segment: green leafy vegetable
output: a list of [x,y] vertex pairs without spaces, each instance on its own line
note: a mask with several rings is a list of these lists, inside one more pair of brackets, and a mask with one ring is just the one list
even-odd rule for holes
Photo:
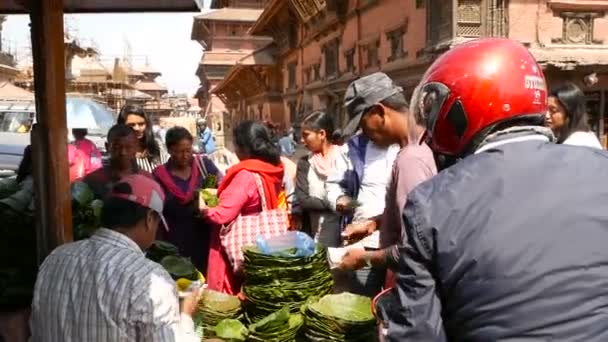
[[202,189],[204,190],[201,190],[201,195],[207,206],[211,208],[216,207],[219,203],[219,199],[217,195],[213,194],[207,190]]
[[248,334],[248,330],[240,321],[233,319],[225,319],[220,321],[215,328],[215,333],[218,338],[226,339],[240,341],[246,341]]
[[248,320],[253,323],[287,306],[291,312],[297,312],[303,304],[312,296],[320,296],[330,293],[333,288],[333,279],[328,267],[327,258],[325,250],[318,247],[316,253],[309,257],[295,257],[276,255],[265,255],[253,247],[245,247],[243,251],[244,255],[244,282],[242,291],[247,300],[245,308]]
[[221,321],[225,319],[234,319],[238,320],[242,318],[242,310],[241,303],[238,297],[207,289],[205,289],[201,300],[198,305],[198,309],[196,314],[195,327],[199,330],[203,331],[205,337],[215,336],[215,326]]
[[203,183],[202,189],[217,189],[218,185],[218,183],[217,176],[213,174],[208,174],[210,175],[207,175]]
[[163,258],[170,255],[177,256],[179,255],[178,248],[174,245],[165,241],[161,241],[157,240],[152,245],[147,251],[146,255],[148,259],[160,263]]
[[160,263],[174,279],[184,278],[195,281],[199,279],[198,272],[197,270],[190,260],[190,259],[172,255],[170,255],[163,258]]
[[335,295],[327,295],[319,300],[311,300],[301,308],[306,320],[305,336],[312,341],[370,341],[374,340],[376,332],[376,322],[371,310],[371,299],[369,298],[349,293],[343,293]]
[[103,201],[94,198],[94,194],[87,184],[82,182],[74,182],[71,187],[73,219],[73,228],[74,240],[81,240],[90,237],[95,231],[101,227],[101,216],[103,208]]

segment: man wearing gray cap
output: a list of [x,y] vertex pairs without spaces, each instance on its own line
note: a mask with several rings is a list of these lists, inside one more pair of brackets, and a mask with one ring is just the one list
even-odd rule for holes
[[[369,226],[374,225],[374,218],[381,216],[385,208],[385,195],[390,176],[390,171],[399,150],[399,145],[373,136],[369,136],[363,133],[354,135],[342,148],[340,156],[336,158],[334,172],[330,174],[326,182],[327,197],[330,204],[337,212],[352,221],[357,226]],[[359,80],[350,85],[346,92],[347,111],[352,120],[344,130],[344,135],[352,135],[358,130],[360,114],[360,110],[352,110],[354,105],[349,105],[351,94],[356,94],[355,105],[365,101],[375,104],[398,93],[403,98],[400,90],[384,87],[376,89],[382,79],[377,79],[377,73]],[[345,280],[340,276],[336,279],[338,291],[342,290],[342,282],[348,291],[367,296],[374,296],[380,291],[384,282],[384,270],[367,266],[355,273],[351,272],[344,272]],[[371,241],[372,247],[378,248],[377,238]]]
[[352,119],[347,128],[351,130],[361,127],[364,134],[378,145],[399,144],[400,150],[393,166],[386,194],[384,215],[364,225],[350,225],[343,234],[350,240],[356,240],[374,231],[378,227],[380,231],[380,247],[386,250],[378,251],[366,251],[359,249],[352,249],[343,258],[341,268],[357,269],[370,264],[381,267],[387,265],[396,267],[399,256],[397,244],[403,236],[402,211],[409,192],[419,184],[435,175],[437,171],[432,151],[423,140],[425,135],[425,118],[408,115],[408,104],[400,88],[384,73],[375,73],[355,81],[348,87],[345,98],[346,108]]

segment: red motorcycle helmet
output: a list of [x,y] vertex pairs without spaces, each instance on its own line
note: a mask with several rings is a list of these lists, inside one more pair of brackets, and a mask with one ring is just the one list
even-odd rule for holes
[[426,119],[431,148],[437,153],[450,156],[459,157],[471,152],[478,137],[489,131],[497,125],[517,118],[530,117],[542,120],[546,111],[547,91],[544,77],[540,67],[527,49],[516,41],[505,39],[488,38],[470,41],[459,45],[440,56],[431,66],[424,75],[412,98],[412,113]]

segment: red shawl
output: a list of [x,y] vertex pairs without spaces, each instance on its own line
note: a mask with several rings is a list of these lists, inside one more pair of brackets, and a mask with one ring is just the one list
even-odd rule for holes
[[268,206],[268,209],[276,209],[278,206],[278,189],[283,182],[284,168],[282,164],[277,166],[255,159],[249,159],[240,162],[228,169],[219,186],[218,191],[218,197],[232,180],[240,171],[245,170],[259,174],[262,180],[264,192],[266,197],[266,202]]
[[193,200],[194,192],[198,189],[199,181],[199,171],[197,163],[197,158],[193,158],[191,169],[190,181],[188,185],[188,191],[185,193],[176,185],[170,173],[167,168],[168,162],[166,164],[158,166],[154,171],[154,175],[162,184],[181,204],[186,204]]

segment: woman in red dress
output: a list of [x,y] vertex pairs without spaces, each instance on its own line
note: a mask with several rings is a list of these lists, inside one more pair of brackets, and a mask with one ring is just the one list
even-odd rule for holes
[[221,226],[229,224],[235,220],[239,215],[249,215],[261,212],[261,200],[255,180],[254,174],[259,174],[262,181],[268,209],[275,209],[279,206],[278,196],[281,191],[283,181],[284,169],[280,159],[280,153],[278,147],[272,143],[268,129],[261,124],[253,121],[244,121],[234,129],[234,138],[236,153],[241,162],[228,169],[218,189],[219,205],[214,208],[205,209],[201,212],[205,218],[216,226],[212,232],[208,268],[208,285],[210,289],[234,295],[239,293],[242,281],[239,276],[233,273],[231,265],[221,244],[219,232]]

